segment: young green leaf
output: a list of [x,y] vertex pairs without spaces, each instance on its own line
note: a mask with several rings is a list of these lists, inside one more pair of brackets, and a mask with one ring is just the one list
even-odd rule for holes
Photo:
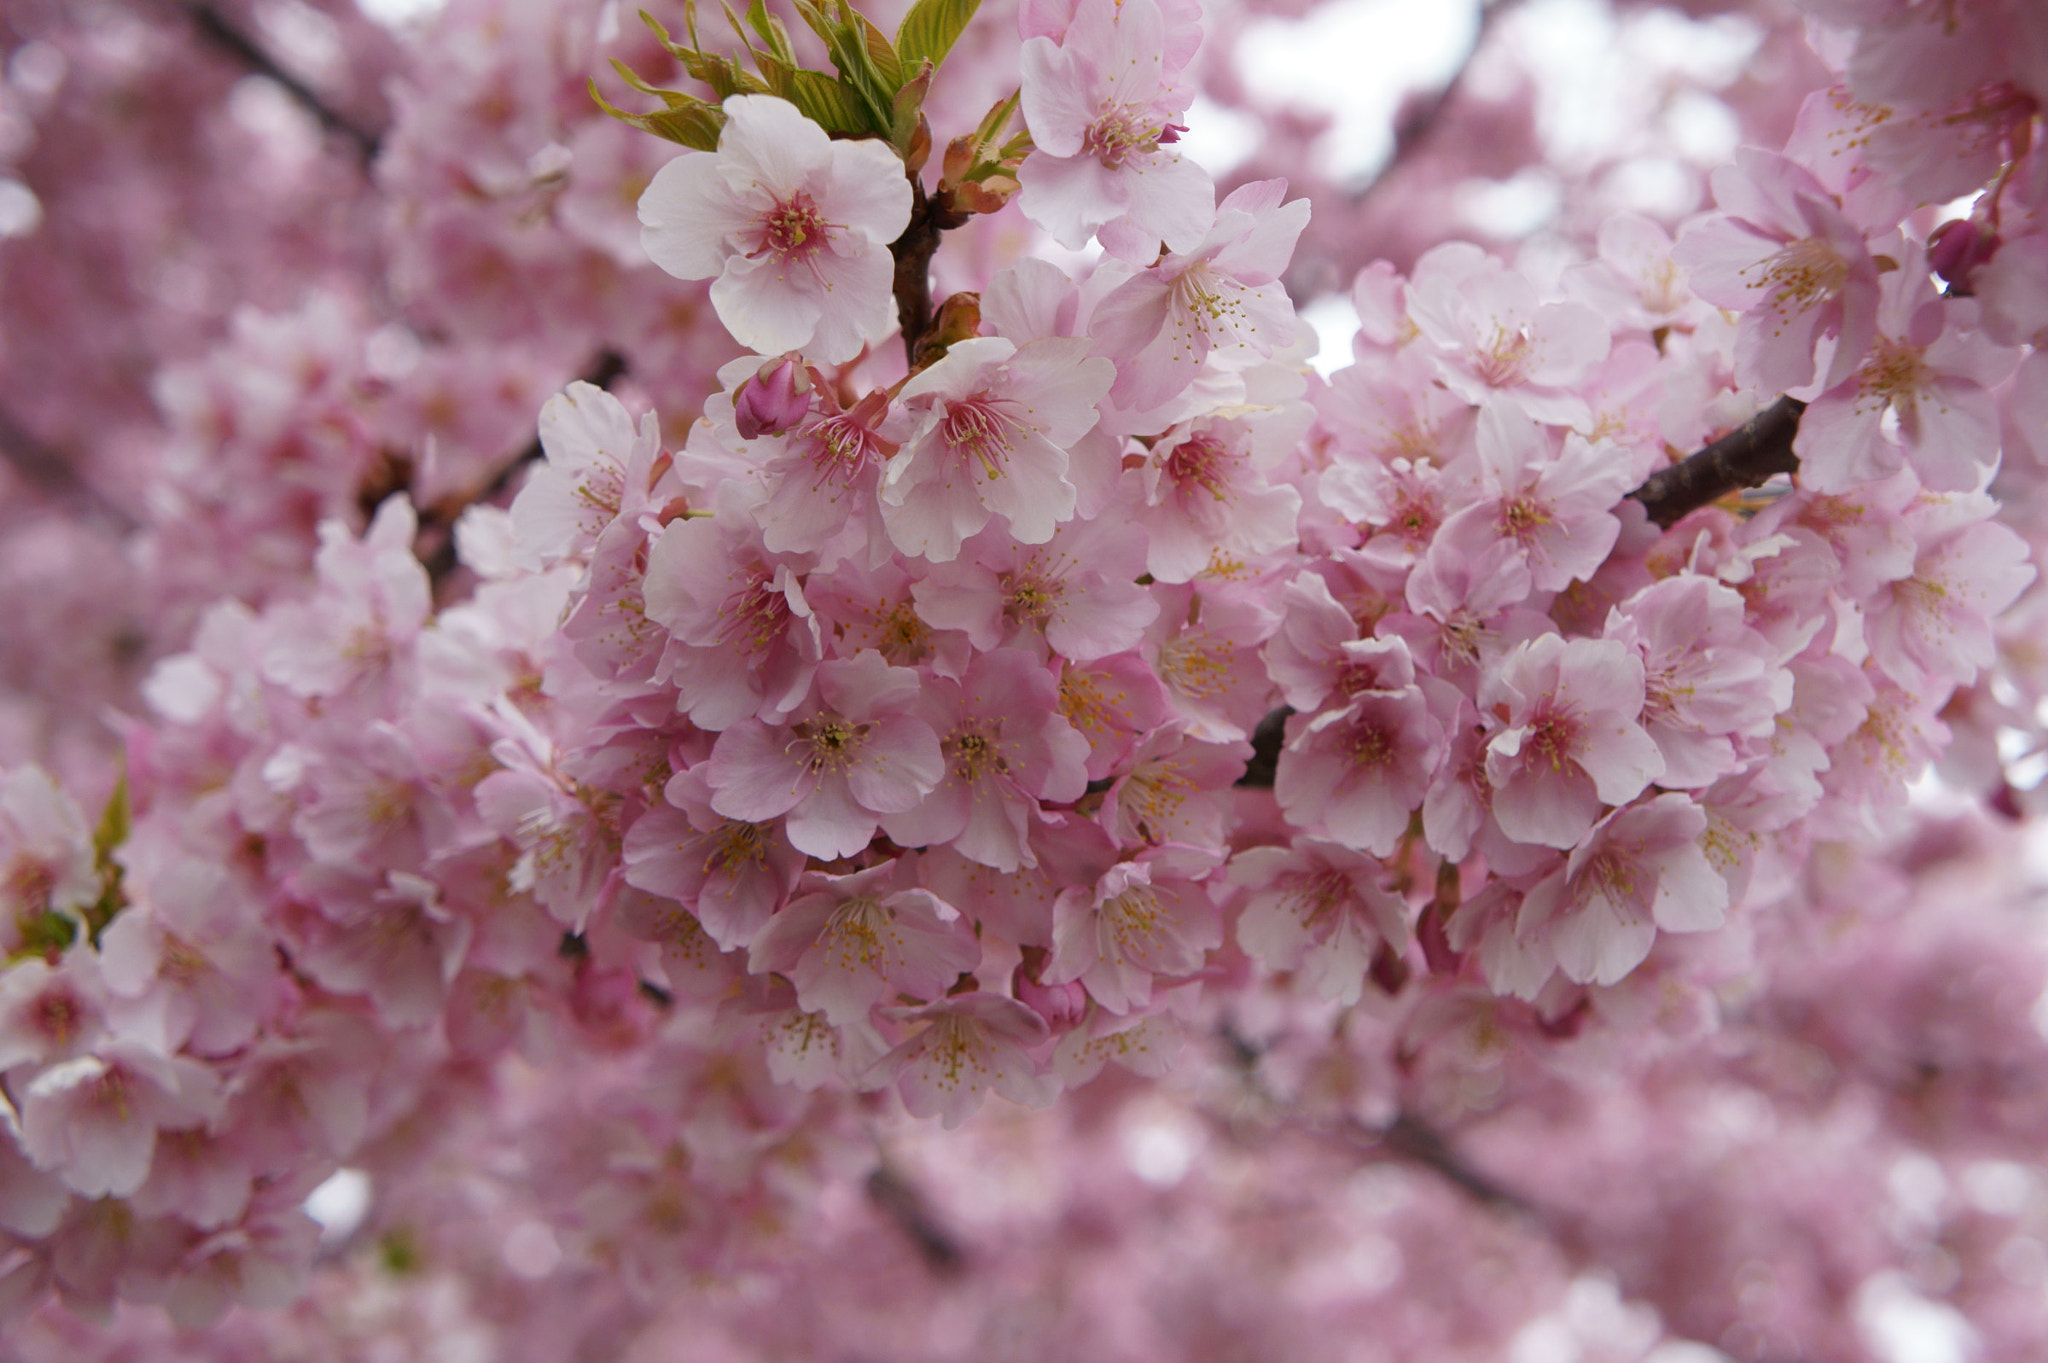
[[896,47],[905,62],[914,63],[921,59],[928,59],[936,66],[942,62],[978,8],[979,0],[918,0],[904,17],[897,34]]
[[654,91],[670,104],[668,108],[648,114],[634,114],[620,109],[607,101],[592,78],[589,89],[593,99],[607,114],[633,127],[684,146],[703,151],[716,151],[724,120],[724,114],[715,107],[689,96],[669,91]]

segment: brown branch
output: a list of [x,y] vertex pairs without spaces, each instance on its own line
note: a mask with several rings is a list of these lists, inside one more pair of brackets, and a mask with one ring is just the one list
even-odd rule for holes
[[937,1220],[922,1193],[900,1173],[887,1164],[882,1164],[870,1174],[865,1187],[869,1200],[892,1219],[909,1237],[930,1270],[936,1274],[949,1276],[965,1266],[965,1254],[954,1238]]
[[76,502],[124,530],[134,528],[134,517],[112,502],[83,478],[74,458],[24,428],[5,410],[0,408],[0,460],[13,468],[21,477],[50,497]]
[[1400,1113],[1385,1127],[1376,1130],[1356,1121],[1349,1124],[1349,1133],[1355,1141],[1374,1146],[1432,1172],[1475,1201],[1492,1210],[1536,1218],[1536,1208],[1464,1162],[1439,1132],[1406,1113]]
[[1235,784],[1243,788],[1272,789],[1276,777],[1278,760],[1283,743],[1285,722],[1294,712],[1290,707],[1282,706],[1263,716],[1250,737],[1253,752],[1244,772]]
[[1806,403],[1794,398],[1782,397],[1751,420],[1676,463],[1655,473],[1628,496],[1642,503],[1654,524],[1666,530],[1686,515],[1733,492],[1759,485],[1777,473],[1791,473],[1799,467],[1793,444]]
[[[468,492],[420,510],[420,529],[424,551],[420,556],[432,581],[438,584],[451,575],[458,563],[453,525],[469,507],[494,500],[508,490],[521,469],[542,459],[544,452],[538,434],[484,484]],[[621,354],[608,349],[600,352],[580,380],[605,389],[626,372],[626,362]],[[385,495],[404,489],[407,476],[399,476],[391,486],[366,490],[362,497],[366,518]]]
[[255,73],[271,79],[318,121],[327,132],[341,135],[353,144],[365,163],[374,161],[380,148],[381,134],[368,130],[331,106],[303,80],[282,66],[261,46],[210,3],[189,3],[185,9],[199,31],[207,39]]
[[[1627,496],[1643,504],[1652,522],[1667,530],[1686,515],[1733,492],[1759,485],[1775,474],[1796,472],[1799,462],[1792,448],[1805,402],[1783,396],[1750,421],[1655,474]],[[1284,706],[1267,713],[1251,736],[1253,754],[1237,784],[1243,788],[1272,789],[1284,736],[1284,722],[1294,711]]]
[[1394,145],[1387,159],[1352,196],[1354,201],[1361,199],[1388,179],[1419,152],[1441,126],[1462,88],[1472,66],[1485,44],[1495,23],[1515,4],[1517,0],[1489,0],[1479,8],[1474,36],[1459,65],[1439,88],[1425,99],[1410,104],[1398,112],[1393,130]]
[[895,263],[893,288],[907,363],[916,365],[920,343],[933,323],[934,311],[930,288],[930,266],[943,232],[963,225],[971,215],[954,208],[946,192],[929,197],[913,175],[913,207],[908,227],[890,247]]

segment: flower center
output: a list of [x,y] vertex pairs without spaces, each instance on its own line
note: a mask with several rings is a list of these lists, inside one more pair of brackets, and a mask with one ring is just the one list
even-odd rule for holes
[[765,573],[756,572],[742,589],[728,598],[718,611],[723,623],[718,637],[722,644],[734,646],[751,655],[758,655],[784,633],[791,615],[788,600]]
[[830,481],[848,485],[862,472],[877,462],[880,454],[880,442],[869,428],[847,413],[823,420],[810,428],[807,454],[817,474],[812,491],[817,491]]
[[1920,390],[1925,386],[1928,373],[1922,349],[1905,342],[1880,338],[1858,376],[1861,393],[1900,407],[1910,407]]
[[1781,313],[1806,310],[1836,295],[1847,284],[1850,265],[1830,244],[1817,238],[1808,238],[1791,243],[1769,258],[1743,273],[1760,268],[1764,271],[1763,286],[1768,291],[1770,304]]
[[979,462],[986,476],[991,479],[1002,476],[1003,464],[1021,430],[1019,423],[1002,411],[1000,401],[982,394],[951,405],[940,429],[941,437],[956,454],[964,454]]
[[808,749],[803,758],[806,767],[813,772],[844,772],[852,766],[864,744],[870,726],[853,723],[837,716],[829,716],[794,726],[799,745]]
[[994,735],[982,728],[962,728],[949,737],[945,745],[952,769],[962,781],[971,783],[980,780],[986,773],[1007,773],[1007,763],[1001,752],[1000,743]]
[[1517,383],[1523,378],[1532,348],[1531,340],[1522,330],[1496,326],[1492,339],[1477,357],[1476,372],[1484,383],[1497,388]]
[[1017,573],[1002,575],[1004,615],[1014,622],[1022,624],[1039,624],[1051,616],[1058,607],[1064,594],[1063,584],[1036,571],[1028,568]]
[[1532,722],[1524,750],[1534,762],[1548,765],[1553,772],[1560,772],[1579,747],[1578,725],[1570,716],[1552,711],[1541,715]]
[[1164,461],[1164,472],[1182,494],[1191,495],[1198,489],[1206,492],[1219,502],[1227,500],[1231,484],[1231,474],[1241,457],[1214,438],[1205,435],[1191,438],[1174,447]]
[[1112,105],[1105,109],[1085,131],[1083,139],[1083,154],[1094,156],[1105,168],[1119,168],[1128,158],[1156,150],[1162,138],[1162,129],[1144,118],[1131,106]]
[[806,259],[825,246],[830,227],[807,192],[799,190],[790,199],[778,201],[760,220],[761,238],[754,255],[773,253],[786,261]]
[[837,956],[840,969],[849,969],[856,966],[871,969],[885,956],[884,934],[893,926],[895,915],[872,897],[856,897],[846,901],[833,911],[818,944],[826,953]]
[[720,873],[734,877],[749,866],[759,866],[766,861],[766,849],[762,825],[728,819],[712,838],[712,847],[704,866],[706,873]]
[[1182,273],[1172,284],[1172,299],[1183,326],[1190,317],[1205,336],[1213,330],[1230,330],[1246,324],[1246,313],[1239,295],[1244,287],[1235,280],[1219,274],[1205,261],[1198,261]]

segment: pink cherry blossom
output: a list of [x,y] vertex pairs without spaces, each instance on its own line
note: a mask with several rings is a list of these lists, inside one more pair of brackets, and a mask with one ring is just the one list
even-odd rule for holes
[[1488,742],[1484,768],[1493,792],[1493,814],[1508,837],[1546,847],[1569,848],[1579,843],[1600,816],[1601,805],[1621,805],[1639,795],[1664,769],[1655,743],[1639,724],[1645,697],[1645,670],[1638,655],[1617,642],[1545,635],[1516,647],[1481,683],[1480,708],[1495,713],[1503,726]]
[[946,843],[968,859],[1005,872],[1036,864],[1027,839],[1041,800],[1062,804],[1079,798],[1086,787],[1087,743],[1059,712],[1057,681],[1034,656],[1021,650],[997,649],[978,655],[958,683],[939,678],[927,685],[928,715],[946,761],[946,776],[928,797],[913,809],[884,817],[882,827],[894,841],[910,847]]
[[1707,823],[1705,814],[1684,795],[1666,794],[1609,814],[1571,854],[1565,866],[1544,879],[1526,894],[1516,919],[1515,933],[1524,938],[1541,929],[1565,976],[1581,983],[1613,984],[1635,969],[1649,952],[1657,931],[1696,932],[1720,926],[1728,904],[1728,886],[1712,869],[1700,845]]
[[1846,217],[1812,174],[1782,156],[1744,147],[1733,165],[1714,172],[1713,184],[1720,211],[1692,224],[1681,235],[1673,255],[1689,273],[1692,289],[1709,302],[1744,313],[1738,335],[1737,368],[1744,381],[1773,392],[1805,386],[1816,378],[1816,352],[1825,337],[1836,339],[1830,366],[1819,377],[1826,388],[1847,379],[1867,354],[1875,332],[1879,294],[1878,270],[1861,229]]
[[787,723],[773,727],[757,719],[745,720],[721,733],[706,770],[714,811],[726,817],[755,823],[785,815],[788,838],[798,850],[827,859],[854,854],[869,843],[882,816],[910,810],[941,782],[946,769],[936,734],[910,711],[920,683],[914,670],[887,665],[877,653],[864,652],[852,659],[821,664],[812,698],[790,713]]
[[758,973],[770,969],[784,973],[796,987],[800,1005],[838,1027],[862,1021],[876,1004],[901,994],[916,998],[938,998],[979,959],[979,949],[957,910],[923,888],[903,884],[905,865],[887,863],[849,876],[808,876],[793,899],[757,934],[749,950],[750,967]]
[[540,439],[547,461],[535,471],[512,504],[512,515],[519,555],[534,567],[564,556],[588,554],[626,504],[628,471],[646,468],[660,445],[652,412],[636,423],[619,399],[592,384],[578,382],[548,401],[540,417]]
[[962,543],[1000,514],[1019,543],[1042,544],[1075,512],[1076,490],[1068,475],[1068,449],[1097,422],[1094,408],[1115,375],[1108,361],[1089,355],[1084,341],[1045,339],[1021,347],[991,336],[962,341],[902,387],[885,432],[901,446],[886,466],[881,491],[882,515],[890,537],[900,551],[943,563],[957,557]]
[[680,279],[714,279],[710,295],[720,319],[740,342],[767,356],[799,350],[821,364],[847,361],[893,329],[892,261],[887,248],[908,223],[912,194],[900,159],[882,143],[870,140],[835,142],[788,102],[765,95],[735,95],[724,103],[726,120],[716,153],[687,152],[661,167],[639,202],[644,246],[657,265]]
[[1609,353],[1610,335],[1597,314],[1580,303],[1542,303],[1528,282],[1471,245],[1454,243],[1433,249],[1418,262],[1407,293],[1408,315],[1421,331],[1442,383],[1458,396],[1474,404],[1493,406],[1498,399],[1537,421],[1580,425],[1585,415],[1584,402],[1569,391]]
[[1534,589],[1554,591],[1588,577],[1613,548],[1621,529],[1613,510],[1632,481],[1627,464],[1612,444],[1592,443],[1568,434],[1559,452],[1544,431],[1519,413],[1498,407],[1483,412],[1479,424],[1480,479],[1470,501],[1447,517],[1429,555],[1475,558],[1503,539],[1518,546],[1527,564]]
[[712,940],[724,951],[745,948],[794,888],[805,861],[774,824],[729,819],[714,812],[704,765],[679,772],[666,784],[666,804],[649,809],[625,832],[622,857],[626,882],[652,894],[688,905]]
[[1053,955],[1043,978],[1050,985],[1079,980],[1094,1001],[1113,1012],[1126,1013],[1151,1001],[1155,976],[1182,977],[1198,969],[1207,950],[1221,942],[1221,914],[1199,878],[1214,865],[1209,854],[1169,844],[1113,866],[1090,886],[1075,886],[1062,891],[1056,904]]
[[1199,241],[1184,251],[1172,251],[1112,290],[1096,307],[1089,328],[1102,350],[1123,357],[1110,395],[1121,406],[1135,409],[1154,408],[1186,389],[1206,363],[1232,372],[1251,367],[1293,340],[1293,320],[1279,278],[1308,219],[1308,204],[1300,199],[1283,205],[1284,180],[1242,185],[1216,206],[1214,222]]
[[1737,761],[1736,742],[1771,737],[1778,715],[1792,703],[1792,675],[1776,667],[1764,640],[1746,627],[1744,604],[1736,592],[1698,574],[1681,574],[1643,589],[1610,614],[1605,636],[1628,643],[1642,652],[1647,687],[1642,725],[1656,743],[1665,766],[1657,781],[1670,788],[1698,789],[1729,773]]
[[1313,413],[1304,405],[1249,417],[1208,417],[1176,427],[1156,440],[1137,478],[1144,493],[1135,518],[1145,529],[1148,545],[1147,571],[1161,582],[1186,582],[1205,570],[1255,561],[1294,542],[1302,495],[1293,488],[1272,482],[1272,474],[1287,449],[1299,440]]
[[1187,251],[1199,241],[1214,209],[1214,189],[1201,167],[1170,148],[1194,91],[1174,84],[1164,57],[1165,16],[1154,0],[1081,0],[1058,42],[1042,36],[1028,38],[1022,52],[1021,101],[1035,149],[1019,170],[1022,210],[1063,245],[1076,250],[1097,232],[1112,253],[1142,264],[1160,249]]
[[[1822,492],[1840,492],[1888,476],[1909,461],[1925,486],[1940,491],[1975,490],[1986,471],[1985,454],[1996,447],[1997,410],[1990,389],[2007,375],[2014,357],[1978,336],[1948,325],[1949,315],[1928,277],[1924,252],[1915,246],[1882,282],[1876,332],[1868,357],[1841,383],[1814,400],[1802,417],[1794,448],[1800,459],[1800,485]],[[1896,442],[1885,433],[1888,425],[1896,428]]]
[[1237,854],[1230,863],[1229,879],[1248,888],[1246,905],[1238,920],[1237,937],[1244,950],[1274,970],[1299,970],[1318,995],[1346,1006],[1359,1002],[1374,954],[1386,948],[1398,952],[1408,939],[1406,907],[1386,886],[1384,864],[1340,845],[1305,838],[1291,847],[1256,847]]
[[1045,1082],[1029,1052],[1046,1038],[1046,1026],[1034,1012],[1012,999],[983,991],[947,998],[917,1010],[900,1013],[902,1021],[917,1028],[913,1035],[877,1063],[877,1071],[891,1074],[908,1110],[917,1116],[939,1116],[947,1129],[957,1128],[992,1092],[1027,1106],[1043,1106],[1053,1098],[1055,1089]]
[[111,1038],[92,1052],[43,1068],[22,1085],[19,1105],[22,1149],[37,1167],[54,1174],[69,1188],[85,1197],[125,1197],[137,1191],[147,1174],[159,1127],[191,1127],[210,1120],[220,1109],[219,1083],[212,1071],[189,1059],[165,1054],[139,1039]]

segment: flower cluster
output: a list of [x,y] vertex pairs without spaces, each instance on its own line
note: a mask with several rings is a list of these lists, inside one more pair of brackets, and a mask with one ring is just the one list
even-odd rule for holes
[[[1126,1129],[1156,1202],[1100,1185],[1222,1239],[1272,1171],[1188,1180],[1185,1152],[1259,1122],[1320,1178],[1362,1138],[1507,1203],[1424,1130],[1503,1113],[1473,1146],[1539,1203],[1587,1208],[1685,1142],[1691,1104],[1767,1091],[1799,1117],[1776,1134],[1729,1117],[1725,1143],[1777,1162],[1809,1135],[1854,1192],[1921,1145],[2017,1160],[2044,1127],[2032,1104],[1999,1100],[1999,1055],[2039,1068],[2037,955],[1947,923],[1892,862],[1993,862],[2004,850],[1915,844],[1867,867],[1844,851],[1888,837],[1935,759],[1998,811],[2024,812],[1999,749],[2039,749],[2048,670],[1996,622],[2029,592],[2048,439],[2048,23],[2029,5],[1808,4],[1843,83],[1809,96],[1782,151],[1747,148],[1712,178],[1716,207],[1679,227],[1616,215],[1567,267],[1527,269],[1460,241],[1355,274],[1350,362],[1314,369],[1293,266],[1311,211],[1276,178],[1219,187],[1181,148],[1199,83],[1200,15],[1176,0],[1026,0],[1013,42],[970,57],[1018,88],[925,174],[950,5],[919,0],[892,43],[847,6],[812,10],[845,80],[802,69],[765,6],[747,13],[759,78],[661,38],[661,51],[726,97],[668,102],[688,149],[656,167],[643,141],[505,70],[458,44],[446,80],[405,83],[379,173],[396,212],[393,317],[367,288],[240,315],[204,354],[155,371],[163,454],[130,552],[182,620],[118,727],[127,773],[96,821],[39,766],[0,770],[0,1317],[50,1353],[70,1317],[161,1303],[173,1325],[279,1345],[256,1320],[365,1245],[415,1293],[393,1338],[491,1314],[535,1323],[505,1356],[616,1355],[708,1280],[757,1305],[830,1273],[808,1230],[861,1235],[855,1185],[945,1272],[961,1257],[886,1152],[995,1109],[1089,1093],[1037,1127],[980,1121],[954,1152]],[[1747,1357],[1778,1337],[1695,1293],[1624,1214],[1588,1210],[1548,1228],[1560,1244],[1602,1248],[1628,1290]],[[1903,1257],[1843,1227],[1814,1283],[1783,1282],[1785,1332],[1840,1348],[1841,1290]],[[615,341],[634,383],[571,382],[539,409],[538,456],[507,507],[475,504],[535,388]],[[1381,1246],[1304,1215],[1333,1260],[1426,1300],[1431,1236],[1411,1203]],[[1788,409],[1799,416],[1777,466],[1682,504],[1655,489]],[[1565,1256],[1515,1240],[1528,1300],[1492,1301],[1485,1349],[1568,1295]],[[1194,1311],[1169,1326],[1090,1307],[1162,1357],[1214,1353],[1229,1330]],[[1716,1176],[1690,1166],[1651,1199],[1675,1222],[1724,1228]],[[618,41],[527,16],[544,76]],[[354,1229],[308,1214],[355,1178],[376,1190]],[[986,1194],[978,1223],[1056,1245],[1054,1233]],[[1290,1310],[1355,1299],[1301,1271]],[[475,2],[444,24],[514,25],[520,8]],[[1417,1352],[1449,1349],[1421,1307],[1402,1319]],[[1807,1180],[1780,1172],[1741,1198],[1799,1200]],[[1032,227],[1069,249],[1064,266],[1019,250]],[[1103,1262],[1138,1252],[1108,1226],[1089,1242]],[[1731,1231],[1712,1271],[1765,1254]],[[944,232],[980,255],[927,270]],[[1944,970],[1986,987],[1967,1002],[1929,982]],[[730,1302],[687,1326],[717,1348]]]

